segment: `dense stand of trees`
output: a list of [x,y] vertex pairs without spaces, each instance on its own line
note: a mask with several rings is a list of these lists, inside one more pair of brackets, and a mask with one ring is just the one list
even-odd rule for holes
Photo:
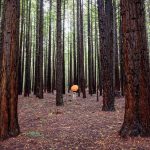
[[[147,0],[143,1],[127,0],[71,0],[73,1],[65,0],[49,0],[48,2],[43,0],[10,0],[0,0],[0,23],[1,27],[0,32],[0,111],[0,139],[4,139],[10,136],[15,136],[19,134],[19,128],[17,114],[17,107],[18,95],[30,96],[32,93],[40,99],[44,99],[44,93],[53,93],[56,89],[56,106],[63,106],[63,96],[67,91],[70,92],[71,85],[75,84],[79,85],[78,95],[82,94],[85,99],[88,92],[91,96],[97,92],[97,101],[100,95],[103,97],[103,102],[102,111],[115,111],[115,96],[125,96],[126,101],[124,122],[120,131],[120,136],[135,136],[139,135],[150,136],[150,75],[149,60],[150,34],[150,2]],[[19,15],[20,17],[20,28],[19,25]]]

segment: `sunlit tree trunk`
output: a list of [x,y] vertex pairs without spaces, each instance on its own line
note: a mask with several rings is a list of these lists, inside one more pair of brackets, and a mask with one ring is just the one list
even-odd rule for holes
[[24,23],[25,9],[24,10],[25,3],[26,2],[22,1],[21,12],[22,12],[21,19],[21,23],[20,36],[20,40],[19,45],[20,43],[19,48],[19,57],[18,72],[18,94],[21,95],[22,93],[22,89],[23,83],[22,78],[23,74],[22,69],[23,65],[22,67],[22,57],[23,43],[23,35],[24,27]]
[[114,58],[114,81],[115,95],[118,96],[120,95],[120,84],[119,69],[119,63],[118,50],[118,46],[117,31],[117,24],[116,9],[116,1],[113,1],[113,36],[114,34],[113,38],[113,42]]

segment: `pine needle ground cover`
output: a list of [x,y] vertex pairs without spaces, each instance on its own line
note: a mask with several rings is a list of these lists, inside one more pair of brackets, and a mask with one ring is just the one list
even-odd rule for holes
[[139,150],[150,150],[150,138],[143,138],[139,137],[135,138],[122,139],[118,134],[123,121],[124,113],[124,98],[116,98],[116,112],[105,112],[101,111],[102,107],[102,98],[100,98],[99,102],[96,102],[96,95],[90,96],[88,95],[86,99],[83,99],[79,97],[72,101],[71,98],[71,94],[66,94],[63,107],[55,107],[55,95],[45,94],[45,99],[41,100],[36,98],[32,94],[29,98],[19,97],[19,118],[21,133],[18,137],[12,138],[0,143],[0,150],[63,150],[76,150],[74,149],[83,150],[128,150],[132,149]]

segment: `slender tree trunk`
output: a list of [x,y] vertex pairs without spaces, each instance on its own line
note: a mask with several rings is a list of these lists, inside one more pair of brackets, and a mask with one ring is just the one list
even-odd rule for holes
[[64,85],[62,85],[63,79],[63,60],[62,56],[63,58],[62,45],[62,39],[61,24],[61,5],[62,1],[61,0],[57,0],[57,48],[56,63],[56,105],[58,106],[62,106],[63,104],[62,86]]
[[37,97],[38,91],[39,93],[39,88],[38,84],[39,82],[39,73],[38,75],[39,71],[39,67],[38,63],[39,59],[39,0],[37,0],[36,3],[36,52],[35,67],[35,80],[34,89],[34,93]]
[[41,100],[43,97],[43,0],[40,0],[40,13],[39,28],[39,78],[40,76],[38,83],[39,81],[39,91],[38,96]]
[[[54,90],[56,90],[56,46],[55,46],[55,36],[54,36],[55,34],[53,35],[53,76],[52,76],[52,93],[54,93]],[[55,32],[54,32],[55,33]]]
[[66,10],[65,12],[66,6],[66,0],[64,0],[63,3],[63,26],[62,39],[62,44],[63,56],[62,60],[63,58],[63,67],[62,65],[63,69],[63,79],[62,83],[63,87],[62,85],[62,91],[64,95],[65,93],[65,16]]
[[52,83],[51,75],[51,69],[52,71],[51,64],[51,29],[52,31],[51,27],[52,21],[51,17],[52,9],[52,0],[50,0],[50,11],[49,9],[50,13],[49,30],[49,40],[48,55],[48,67],[47,82],[47,89],[48,93],[51,93],[52,91],[52,86],[51,88],[52,84],[51,81]]
[[1,17],[1,8],[2,0],[0,0],[0,19]]
[[85,84],[84,71],[84,51],[83,36],[83,1],[80,0],[80,49],[79,54],[80,52],[79,57],[79,61],[80,65],[79,72],[79,83],[81,84],[79,84],[81,88],[81,91],[83,95],[83,98],[86,98]]
[[114,85],[115,91],[115,95],[118,96],[120,95],[120,84],[119,69],[119,63],[118,59],[119,61],[118,53],[118,49],[117,34],[117,25],[116,10],[116,1],[113,1],[113,32],[114,36],[113,41],[114,57],[115,62],[114,60],[115,73],[114,80],[115,78]]
[[75,18],[75,0],[73,0],[73,48],[74,62],[74,84],[77,84],[77,68],[76,55],[76,30],[75,23],[76,25]]
[[90,17],[91,19],[90,14],[90,0],[88,0],[88,80],[89,94],[93,95],[91,94],[93,94],[92,83],[92,60],[91,51],[92,47],[91,46],[91,22]]
[[42,99],[43,97],[43,0],[37,0],[37,27],[36,44],[36,63],[35,80],[35,93],[38,98]]
[[120,17],[120,21],[119,24],[120,22],[119,31],[119,44],[120,58],[120,77],[121,91],[121,95],[124,96],[124,59],[123,54],[124,56],[123,51],[123,39],[122,35],[123,37],[122,32],[122,20]]
[[69,87],[69,91],[72,85],[72,43],[70,43],[70,68],[69,75],[70,75],[69,80],[70,78],[69,84],[70,82]]
[[22,6],[21,11],[22,11],[21,22],[20,36],[20,40],[19,45],[20,43],[19,48],[19,57],[18,72],[18,94],[21,95],[22,93],[22,84],[23,86],[22,79],[22,74],[23,76],[22,67],[22,49],[23,45],[22,47],[23,43],[23,33],[24,29],[23,31],[24,27],[24,16],[25,12],[24,7],[25,4],[23,0],[22,2],[22,4],[21,8]]
[[25,83],[24,92],[24,96],[29,96],[29,95],[31,92],[31,78],[30,74],[31,68],[31,55],[30,40],[30,23],[31,17],[30,19],[31,11],[31,1],[27,1],[27,24],[26,29],[27,27],[26,32],[26,58],[25,73]]

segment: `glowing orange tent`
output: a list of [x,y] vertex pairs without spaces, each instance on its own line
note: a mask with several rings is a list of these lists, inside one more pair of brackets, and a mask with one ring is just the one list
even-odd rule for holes
[[78,85],[74,85],[71,87],[71,91],[76,92],[77,92],[79,88],[78,89]]

